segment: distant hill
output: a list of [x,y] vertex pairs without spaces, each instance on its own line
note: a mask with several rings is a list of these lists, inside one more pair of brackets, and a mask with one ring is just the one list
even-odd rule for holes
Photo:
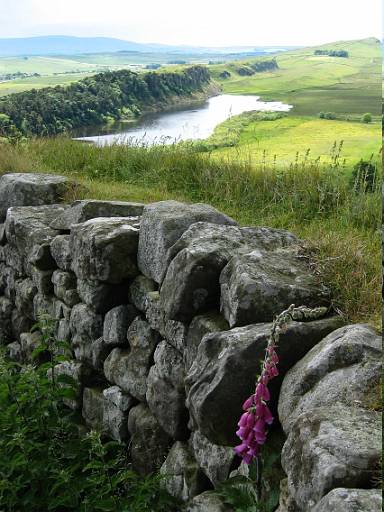
[[[21,38],[0,38],[0,56],[61,55],[72,55],[88,53],[121,52],[141,52],[146,53],[151,52],[166,53],[170,52],[177,53],[241,53],[245,52],[254,53],[269,53],[274,47],[223,47],[216,47],[212,48],[206,47],[178,46],[138,43],[119,39],[104,37],[86,37],[58,36],[54,36],[48,36]],[[275,47],[275,51],[280,50],[291,49],[291,47]]]

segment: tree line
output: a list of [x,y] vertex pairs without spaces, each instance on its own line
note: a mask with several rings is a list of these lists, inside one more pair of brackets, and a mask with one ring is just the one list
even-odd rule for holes
[[105,123],[109,120],[116,120],[139,115],[143,110],[164,105],[174,96],[187,96],[202,89],[211,80],[207,67],[195,65],[179,72],[165,73],[152,72],[140,74],[127,70],[100,73],[67,86],[50,87],[13,94],[0,98],[0,136],[7,137],[19,134],[23,136],[49,136],[64,133],[76,128]]
[[348,58],[349,56],[349,52],[345,50],[315,50],[314,55],[324,55],[333,57],[337,57]]

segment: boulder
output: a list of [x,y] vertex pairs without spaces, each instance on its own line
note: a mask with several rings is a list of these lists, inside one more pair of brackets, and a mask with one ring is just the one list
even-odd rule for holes
[[52,256],[49,243],[44,243],[40,245],[35,245],[32,249],[30,254],[28,258],[28,263],[29,263],[37,268],[42,271],[53,270],[57,267],[55,260]]
[[40,363],[48,361],[48,355],[45,351],[40,353],[36,358],[33,354],[34,351],[41,346],[43,341],[41,333],[38,330],[33,332],[25,332],[20,335],[20,341],[21,351],[23,362],[30,363]]
[[8,298],[0,296],[0,344],[4,344],[8,342],[12,341],[12,320],[13,304]]
[[139,400],[145,401],[147,389],[147,378],[150,366],[153,360],[153,355],[156,346],[160,339],[158,333],[152,330],[147,322],[137,317],[132,323],[128,330],[127,337],[130,346],[130,350],[122,350],[116,347],[109,355],[104,364],[104,373],[109,382],[119,385],[124,391],[129,393]]
[[[351,325],[337,329],[309,351],[285,376],[282,386],[279,401],[279,419],[286,433],[290,431],[299,415],[312,409],[321,406],[333,405],[337,403],[354,406],[359,405],[364,406],[373,390],[378,391],[382,372],[382,340],[372,327],[365,325]],[[380,395],[376,399],[380,403]]]
[[120,305],[108,311],[104,318],[103,335],[104,342],[108,345],[116,346],[127,345],[127,331],[132,322],[137,316],[138,312],[134,306],[130,305]]
[[143,204],[137,203],[114,201],[90,200],[79,200],[72,203],[70,207],[66,211],[59,215],[52,221],[51,226],[55,229],[69,231],[74,224],[79,224],[91,219],[103,217],[135,217],[138,224],[139,222],[139,217],[142,213],[144,208]]
[[293,242],[298,242],[295,236],[285,231],[262,228],[240,228],[236,226],[221,225],[204,222],[197,222],[189,227],[175,244],[168,250],[166,260],[167,271],[161,287],[161,300],[162,306],[168,318],[188,322],[197,314],[213,308],[218,308],[220,303],[220,288],[219,281],[221,271],[232,257],[237,253],[248,252],[251,248],[261,250],[271,250]]
[[[229,446],[236,442],[235,432],[237,423],[242,411],[241,407],[244,401],[252,392],[255,386],[255,379],[265,352],[272,324],[257,324],[226,331],[206,335],[200,343],[196,359],[189,372],[185,381],[188,392],[187,402],[195,430],[199,429],[212,443]],[[279,367],[280,376],[270,382],[271,406],[275,410],[282,378],[289,369],[315,345],[328,334],[343,324],[339,316],[308,322],[292,322],[281,335],[278,350],[280,361]]]
[[258,322],[265,322],[272,321],[275,316],[292,304],[312,307],[326,305],[329,300],[329,294],[325,287],[319,282],[319,278],[310,268],[306,260],[293,248],[285,248],[270,252],[266,252],[256,249],[251,252],[234,256],[223,270],[220,277],[221,295],[221,309],[230,326],[240,326]]
[[212,443],[198,431],[192,433],[190,441],[190,445],[195,458],[199,466],[215,487],[216,487],[221,483],[228,479],[235,457],[235,453],[232,447],[219,446]]
[[27,261],[29,257],[34,251],[38,251],[38,247],[44,245],[49,244],[58,233],[49,227],[52,218],[59,213],[64,211],[65,207],[58,205],[47,205],[49,206],[29,207],[13,207],[8,210],[5,225],[7,239],[11,245],[17,250],[25,268],[27,267]]
[[331,490],[341,486],[349,488],[368,488],[372,483],[372,478],[380,476],[381,442],[381,416],[377,412],[365,410],[357,407],[350,407],[340,404],[315,408],[299,416],[291,430],[282,452],[282,466],[287,475],[289,492],[302,512],[312,511],[314,506]]
[[139,234],[139,230],[129,218],[120,217],[116,218],[99,218],[90,220],[72,227],[70,243],[72,254],[72,267],[78,278],[89,280],[106,282],[112,284],[120,283],[128,278],[135,277],[138,273],[136,262],[136,258]]
[[[21,345],[19,342],[15,341],[16,342],[9,343],[6,347],[6,353],[9,358],[14,361],[21,363],[23,358],[22,355]],[[0,345],[2,345],[1,334],[1,330],[0,333]]]
[[104,400],[103,419],[103,431],[114,440],[121,442],[127,439],[128,435],[128,414],[135,402],[134,398],[129,395],[123,393],[118,386],[114,386],[108,388],[103,391]]
[[147,387],[146,400],[151,411],[155,416],[166,433],[176,440],[186,440],[188,436],[187,422],[188,424],[188,412],[185,406],[184,375],[184,367],[181,353],[174,348],[165,341],[162,341],[157,347],[154,356],[155,365],[151,367],[147,380]]
[[89,361],[89,355],[90,345],[95,341],[101,338],[103,329],[103,320],[102,316],[97,314],[84,304],[81,303],[74,306],[72,309],[70,317],[70,328],[73,335],[73,346],[76,358],[85,361]]
[[38,293],[33,297],[33,316],[37,321],[41,316],[45,316],[54,317],[54,306],[53,297],[48,297]]
[[212,491],[205,491],[192,499],[187,505],[184,512],[233,512],[234,510],[232,507],[224,503],[223,497]]
[[126,303],[127,299],[127,284],[124,282],[120,284],[114,284],[106,283],[94,280],[77,279],[77,291],[81,300],[97,313],[105,313],[112,308],[123,303]]
[[0,246],[1,246],[5,245],[6,241],[5,225],[4,223],[0,223]]
[[62,300],[67,306],[72,307],[81,302],[79,295],[76,288],[77,285],[76,280],[76,276],[72,272],[68,272],[61,270],[55,270],[52,275],[52,280],[54,291],[55,296]]
[[201,341],[206,334],[228,330],[228,324],[221,315],[214,311],[195,317],[190,324],[183,352],[184,363],[186,371],[188,371],[196,358],[199,346]]
[[67,178],[63,176],[43,174],[21,173],[13,173],[0,176],[0,219],[4,219],[8,208],[18,206],[36,206],[47,205],[61,202],[65,194],[74,184]]
[[70,235],[58,235],[53,238],[50,246],[51,248],[51,253],[58,267],[62,270],[67,271],[71,271],[71,265],[72,259],[70,243]]
[[101,432],[103,431],[103,423],[104,405],[105,399],[103,393],[103,388],[99,387],[85,387],[83,392],[83,396],[82,415],[88,427]]
[[140,404],[130,409],[128,420],[128,429],[131,435],[130,447],[131,451],[131,456],[134,469],[143,475],[154,473],[158,471],[166,458],[171,440],[169,436],[164,432],[151,412],[144,404]]
[[15,304],[19,311],[32,320],[34,320],[33,300],[38,291],[36,286],[30,277],[26,279],[22,280],[15,283]]
[[37,290],[37,292],[45,296],[48,296],[53,294],[54,289],[52,281],[52,277],[53,271],[51,270],[40,270],[32,265],[30,268],[30,273],[33,282]]
[[329,492],[326,496],[321,499],[313,509],[313,512],[382,512],[382,493],[380,489],[360,489],[338,488]]
[[132,304],[134,304],[137,309],[142,312],[145,313],[147,309],[147,302],[149,293],[157,291],[157,284],[152,280],[142,275],[138,275],[134,280],[131,285],[129,289],[129,299]]
[[237,225],[234,220],[219,212],[211,206],[204,204],[197,204],[189,205],[173,201],[162,201],[145,206],[141,223],[138,256],[138,265],[142,273],[156,282],[161,284],[167,269],[167,261],[166,257],[168,249],[173,245],[188,228],[192,224],[196,222],[202,221],[219,224]]
[[160,473],[165,476],[165,486],[169,494],[182,501],[186,502],[202,492],[210,488],[210,484],[207,478],[201,470],[192,455],[187,445],[178,440],[172,447],[165,461],[160,470]]

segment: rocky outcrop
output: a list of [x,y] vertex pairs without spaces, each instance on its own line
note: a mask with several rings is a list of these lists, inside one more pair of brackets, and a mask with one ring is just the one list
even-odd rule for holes
[[[58,364],[54,371],[72,380],[76,394],[65,403],[82,414],[86,425],[129,447],[133,468],[144,475],[161,470],[166,475],[168,492],[185,502],[186,512],[231,512],[219,492],[229,477],[243,474],[244,467],[233,451],[236,427],[244,400],[252,392],[259,365],[264,355],[274,316],[291,303],[318,306],[329,302],[329,294],[312,269],[310,257],[300,240],[287,231],[258,227],[239,227],[235,221],[209,205],[164,201],[145,206],[137,203],[82,200],[69,205],[57,204],[71,184],[66,178],[54,176],[12,175],[0,177],[0,343],[6,345],[7,354],[19,361],[35,364],[34,350],[41,342],[40,331],[29,332],[42,314],[51,316],[56,338],[69,344],[72,360]],[[301,512],[346,506],[351,511],[357,502],[363,510],[376,510],[378,495],[369,489],[375,480],[379,453],[379,416],[374,410],[377,397],[381,353],[376,333],[367,326],[342,326],[342,319],[329,313],[317,320],[292,322],[281,334],[278,350],[280,376],[271,382],[271,409],[276,417],[278,400],[280,420],[288,437],[283,450],[282,462],[288,478],[279,511]],[[49,354],[40,352],[38,361],[45,361]]]

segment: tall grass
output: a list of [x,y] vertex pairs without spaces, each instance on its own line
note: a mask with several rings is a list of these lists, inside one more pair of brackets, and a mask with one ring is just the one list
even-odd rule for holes
[[25,170],[58,172],[77,177],[89,188],[89,196],[100,198],[150,201],[170,198],[194,202],[208,202],[236,218],[242,224],[264,225],[289,229],[310,241],[326,280],[334,292],[335,304],[349,319],[377,321],[380,308],[380,254],[381,196],[379,178],[370,193],[359,190],[350,182],[351,171],[342,167],[341,148],[336,148],[331,164],[323,164],[307,156],[300,160],[296,158],[288,168],[281,168],[265,160],[257,166],[243,155],[240,160],[211,158],[209,153],[200,153],[194,144],[148,146],[138,145],[115,145],[100,147],[80,143],[64,138],[34,140],[18,147],[0,146],[0,171],[6,172]]

